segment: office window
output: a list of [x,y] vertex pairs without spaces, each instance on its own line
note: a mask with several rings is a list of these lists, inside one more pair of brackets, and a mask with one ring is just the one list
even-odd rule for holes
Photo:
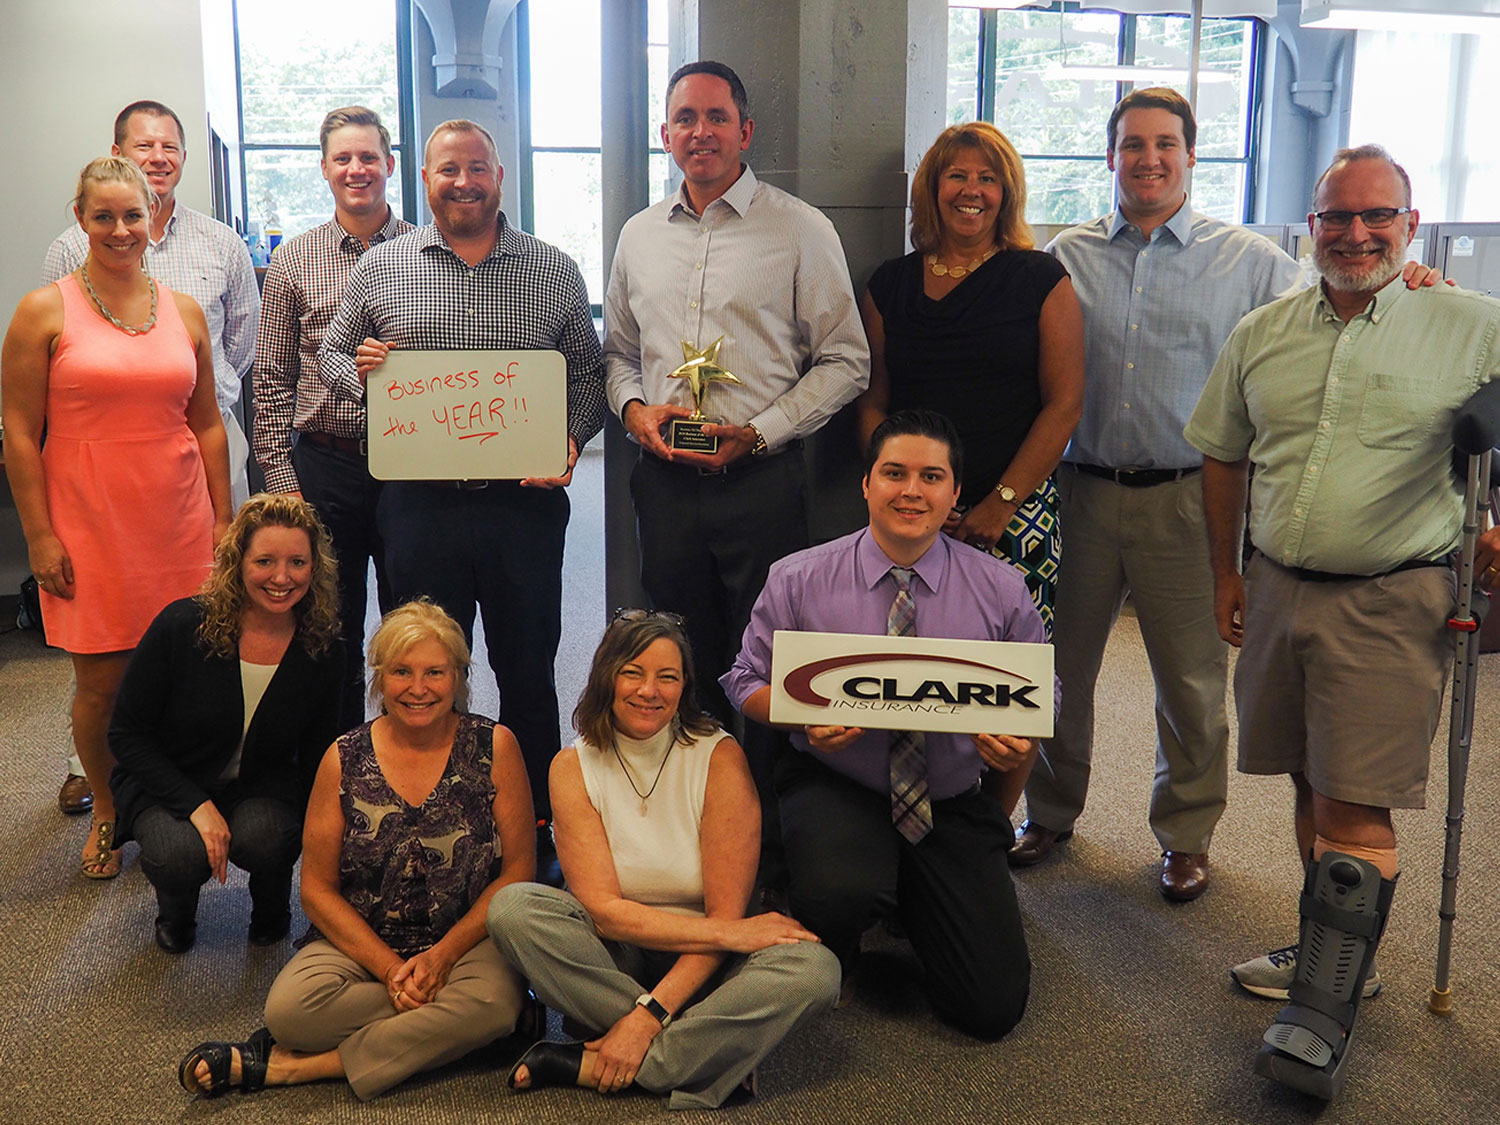
[[327,220],[332,212],[331,196],[321,175],[318,130],[328,110],[359,103],[377,111],[391,133],[397,166],[386,191],[394,211],[413,217],[403,210],[403,166],[409,157],[403,137],[398,52],[401,31],[397,0],[373,3],[368,0],[237,0],[236,7],[247,209],[253,231],[275,225],[289,238]]
[[[950,8],[948,106],[950,122],[977,119],[992,121],[1015,143],[1026,164],[1029,222],[1051,224],[1085,221],[1113,209],[1112,178],[1104,162],[1106,121],[1114,104],[1133,84],[1171,86],[1186,93],[1191,21],[1184,17],[1124,15],[1059,3],[1047,9],[1008,10],[967,6]],[[1194,208],[1227,221],[1245,221],[1251,205],[1254,107],[1259,50],[1258,27],[1254,20],[1205,19],[1200,66],[1197,161],[1193,176]],[[1131,68],[1167,68],[1160,79]]]
[[[1500,76],[1489,37],[1429,33],[1360,31],[1356,42],[1349,134],[1349,144],[1381,143],[1407,171],[1412,181],[1413,201],[1425,222],[1493,221],[1500,196],[1500,158],[1496,155],[1490,112],[1500,99]],[[1434,96],[1415,101],[1401,96],[1400,74],[1418,73],[1436,76],[1440,85]]]
[[[522,174],[518,217],[521,227],[564,250],[579,263],[593,305],[598,308],[604,293],[601,179],[601,12],[598,0],[523,0],[521,33],[525,70],[522,82]],[[648,6],[648,61],[651,89],[648,135],[641,142],[654,150],[650,160],[651,201],[660,200],[670,188],[668,158],[661,152],[657,127],[665,117],[662,95],[667,76],[667,1],[652,0]]]

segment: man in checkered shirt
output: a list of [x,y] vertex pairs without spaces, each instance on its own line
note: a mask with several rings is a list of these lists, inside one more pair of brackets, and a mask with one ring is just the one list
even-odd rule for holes
[[455,120],[438,125],[427,141],[422,174],[434,223],[369,250],[354,267],[342,305],[324,337],[319,366],[321,379],[343,396],[360,397],[368,373],[382,362],[389,349],[557,349],[567,362],[568,469],[563,477],[520,481],[387,482],[377,515],[395,602],[427,594],[471,632],[477,604],[484,621],[488,652],[501,694],[500,720],[514,732],[523,750],[538,818],[550,821],[546,771],[561,742],[553,667],[561,629],[561,569],[569,503],[565,492],[579,451],[603,426],[602,356],[580,270],[566,254],[510,226],[500,208],[501,169],[491,134],[473,121]]
[[376,563],[377,599],[382,613],[392,608],[375,512],[382,484],[370,476],[365,449],[366,413],[364,399],[321,381],[316,357],[325,331],[339,307],[352,269],[367,249],[415,228],[394,214],[386,199],[386,184],[395,167],[388,132],[374,111],[358,105],[330,111],[320,128],[321,170],[334,198],[334,218],[284,243],[274,254],[265,278],[254,375],[255,404],[253,450],[269,491],[301,495],[316,507],[337,548],[346,675],[341,704],[341,730],[364,721],[364,630],[369,562]]

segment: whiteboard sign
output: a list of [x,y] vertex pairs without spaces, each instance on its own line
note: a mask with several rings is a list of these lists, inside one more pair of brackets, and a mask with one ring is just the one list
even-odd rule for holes
[[381,480],[495,480],[561,476],[568,470],[566,359],[556,350],[471,350],[425,351],[393,349],[367,379],[368,455],[370,475]]
[[1042,644],[777,630],[773,636],[770,717],[773,724],[854,726],[868,728],[1051,737],[1054,719],[1053,646]]

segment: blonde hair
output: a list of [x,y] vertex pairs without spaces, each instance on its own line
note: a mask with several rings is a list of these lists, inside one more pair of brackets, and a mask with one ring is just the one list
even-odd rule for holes
[[941,241],[942,225],[937,203],[939,181],[944,171],[963,150],[976,151],[1000,178],[1002,201],[995,229],[995,245],[1002,250],[1031,250],[1035,245],[1030,228],[1025,219],[1026,187],[1022,161],[1018,152],[1001,131],[988,122],[968,122],[945,129],[924,156],[913,178],[911,201],[911,239],[914,249],[923,253],[936,251]]
[[384,675],[415,646],[427,640],[437,641],[446,651],[456,671],[454,701],[456,710],[466,710],[469,696],[468,674],[470,665],[470,653],[462,630],[456,621],[439,606],[423,596],[386,612],[369,643],[368,663],[373,673],[369,693],[372,702],[380,698]]
[[141,168],[131,159],[121,156],[103,156],[89,162],[80,172],[72,204],[75,215],[81,216],[83,203],[88,187],[93,184],[114,182],[125,183],[141,192],[147,211],[151,212],[156,209],[157,201]]
[[297,634],[306,653],[315,657],[331,648],[340,636],[338,573],[328,533],[311,504],[293,495],[260,493],[243,503],[217,548],[211,573],[196,597],[204,613],[197,635],[210,653],[227,658],[235,655],[248,596],[242,574],[243,561],[255,533],[263,528],[278,527],[305,531],[309,541],[311,570],[308,591],[293,609],[297,624]]

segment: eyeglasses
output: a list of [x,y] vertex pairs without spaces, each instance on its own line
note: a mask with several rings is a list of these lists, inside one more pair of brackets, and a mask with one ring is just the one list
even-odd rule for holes
[[1398,215],[1409,214],[1412,208],[1373,208],[1358,212],[1341,210],[1333,210],[1314,213],[1313,217],[1322,223],[1324,227],[1330,230],[1343,230],[1349,228],[1357,216],[1367,229],[1382,229],[1390,226]]
[[615,610],[612,616],[612,622],[623,621],[633,623],[654,618],[659,618],[680,627],[685,625],[685,619],[677,614],[663,611],[654,611],[640,608],[628,607],[620,607]]

